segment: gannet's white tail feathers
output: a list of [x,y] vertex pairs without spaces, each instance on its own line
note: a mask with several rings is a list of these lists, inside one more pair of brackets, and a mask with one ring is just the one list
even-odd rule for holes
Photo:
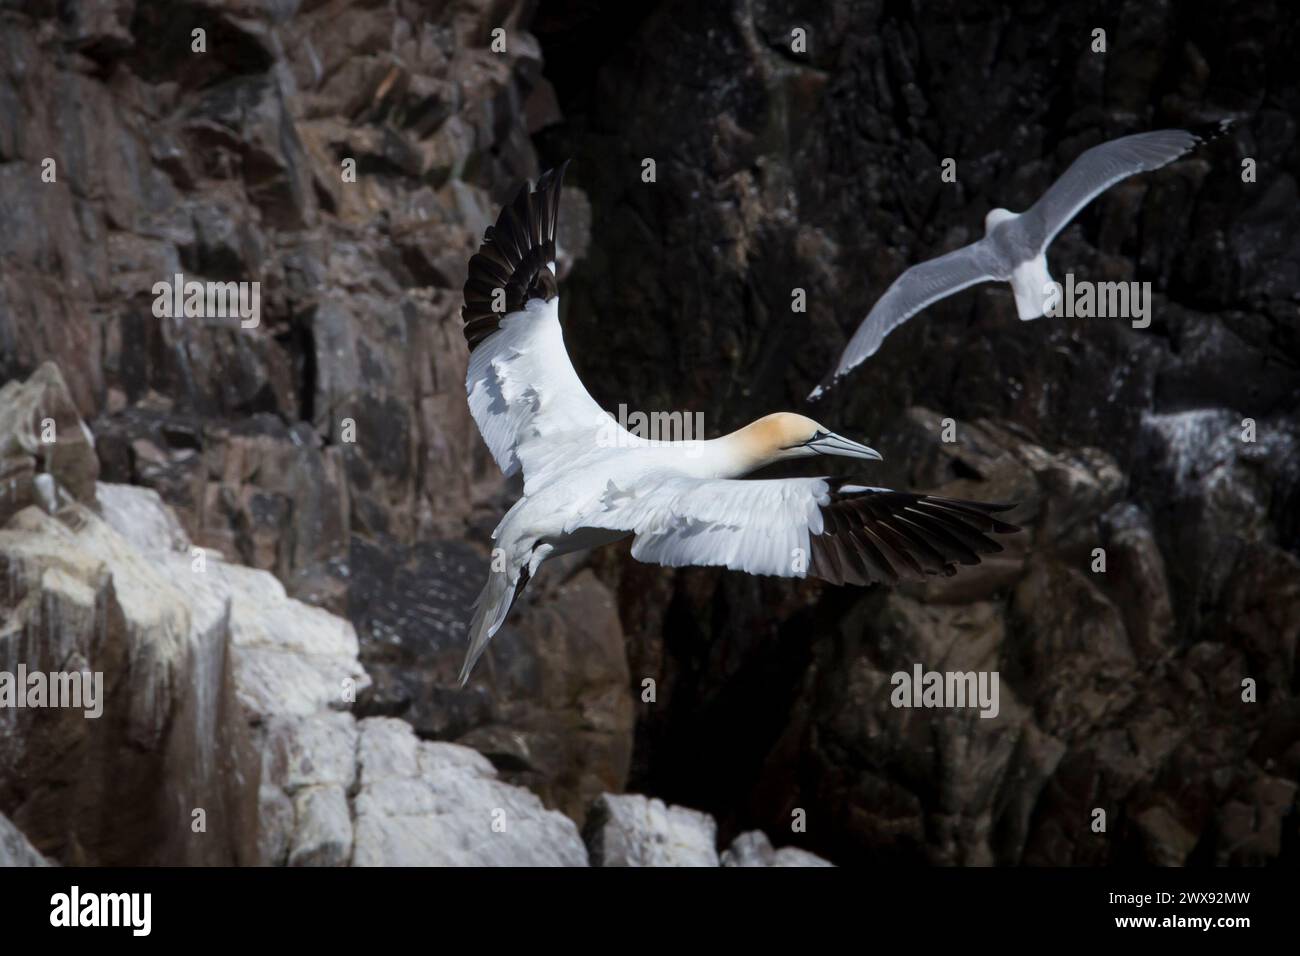
[[1041,254],[1034,258],[1021,264],[1013,271],[1010,280],[1019,318],[1026,321],[1043,317],[1049,298],[1051,285],[1053,281],[1048,270],[1046,256]]
[[474,613],[469,627],[470,641],[458,680],[459,686],[464,687],[477,661],[504,622],[513,603],[526,586],[530,577],[528,566],[516,567],[512,565],[511,569],[502,571],[490,570],[487,582],[474,603]]

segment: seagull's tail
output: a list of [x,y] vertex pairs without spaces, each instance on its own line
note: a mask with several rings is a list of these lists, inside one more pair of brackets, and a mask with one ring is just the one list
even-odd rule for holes
[[1013,271],[1010,282],[1020,320],[1026,321],[1042,317],[1051,306],[1054,294],[1052,277],[1049,273],[1045,254],[1040,254],[1035,258],[1024,262]]
[[530,577],[528,564],[516,565],[512,563],[506,570],[490,569],[488,579],[474,604],[474,613],[469,627],[470,641],[458,680],[459,686],[464,687],[475,664],[504,622],[513,603],[526,586]]

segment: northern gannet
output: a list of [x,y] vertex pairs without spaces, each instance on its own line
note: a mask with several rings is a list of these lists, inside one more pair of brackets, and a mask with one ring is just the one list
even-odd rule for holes
[[546,559],[633,536],[632,557],[669,566],[722,566],[750,573],[794,577],[816,576],[839,585],[916,580],[979,563],[981,555],[1003,550],[989,535],[1019,531],[994,515],[1014,507],[890,490],[834,478],[738,479],[772,462],[823,455],[880,461],[879,453],[798,414],[776,412],[716,440],[652,441],[629,433],[596,403],[582,384],[565,349],[559,318],[555,237],[562,177],[567,163],[542,175],[533,191],[526,184],[487,232],[470,264],[462,316],[470,353],[466,382],[470,410],[491,453],[506,476],[523,470],[523,494],[493,531],[494,548],[487,582],[476,601],[460,683],[463,687],[477,659],[503,623],[512,604]]
[[905,271],[876,303],[844,349],[836,370],[808,396],[813,400],[877,350],[890,332],[930,304],[975,284],[992,281],[1010,282],[1020,320],[1041,318],[1051,279],[1045,255],[1049,243],[1086,205],[1111,186],[1137,173],[1155,170],[1187,154],[1198,145],[1226,131],[1230,121],[1221,121],[1217,126],[1194,132],[1174,129],[1131,135],[1098,145],[1083,152],[1027,212],[1019,214],[997,207],[985,215],[985,237],[954,251],[919,264]]

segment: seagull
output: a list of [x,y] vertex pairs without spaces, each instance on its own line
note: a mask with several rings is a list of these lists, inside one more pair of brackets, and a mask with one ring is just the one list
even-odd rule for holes
[[462,314],[469,355],[466,385],[470,411],[493,458],[507,477],[522,471],[523,493],[496,527],[490,569],[469,625],[469,644],[459,680],[462,687],[513,604],[547,559],[632,537],[632,557],[667,566],[721,566],[752,574],[820,578],[835,584],[896,583],[955,573],[958,565],[972,565],[1003,548],[992,536],[1021,530],[995,516],[1014,507],[875,487],[859,481],[826,477],[742,480],[748,474],[774,462],[824,456],[879,462],[878,451],[837,434],[808,417],[784,412],[768,415],[720,438],[679,441],[648,439],[629,432],[597,404],[578,377],[564,343],[558,308],[556,229],[565,163],[541,176],[533,190],[526,184],[503,210],[469,263]]
[[1081,154],[1031,208],[1019,214],[997,207],[985,216],[985,237],[954,251],[919,264],[905,271],[875,304],[846,347],[834,372],[808,396],[814,401],[852,369],[875,353],[890,332],[931,304],[975,284],[992,281],[1010,282],[1020,320],[1042,318],[1051,280],[1045,253],[1052,240],[1086,205],[1111,186],[1138,173],[1155,170],[1189,153],[1194,147],[1227,131],[1231,121],[1225,120],[1212,127],[1195,131],[1169,129],[1127,136],[1092,147]]

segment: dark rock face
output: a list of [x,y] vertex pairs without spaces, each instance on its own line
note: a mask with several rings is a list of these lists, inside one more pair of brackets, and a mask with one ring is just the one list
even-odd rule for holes
[[[1297,18],[1263,3],[1211,10],[1114,5],[864,4],[667,3],[599,15],[576,3],[545,8],[535,24],[566,122],[540,134],[545,157],[578,156],[572,172],[592,203],[593,250],[565,286],[569,348],[593,393],[608,407],[705,410],[712,435],[779,408],[804,410],[848,435],[866,435],[886,456],[869,480],[1023,503],[1012,515],[1027,531],[999,561],[916,593],[834,592],[701,570],[661,571],[609,556],[598,566],[619,591],[633,680],[655,677],[659,701],[641,705],[632,785],[717,815],[723,838],[752,827],[788,835],[795,810],[806,811],[807,833],[792,838],[834,860],[964,863],[1265,862],[1296,853],[1300,730],[1295,711],[1300,486],[1296,474],[1300,220],[1295,211],[1300,93],[1289,74]],[[1182,163],[1114,187],[1063,232],[1048,252],[1054,276],[1151,282],[1153,323],[1145,331],[1113,319],[1017,320],[1009,288],[983,285],[937,304],[892,335],[875,357],[810,412],[801,404],[872,304],[907,266],[980,237],[989,208],[1025,209],[1083,148],[1125,133],[1227,117],[1235,131]],[[1000,671],[1003,701],[997,720],[889,706],[889,676],[914,664]],[[597,35],[609,39],[584,57],[562,56]],[[1095,27],[1107,30],[1108,53],[1090,51]],[[940,162],[957,159],[957,182],[941,182]],[[1094,807],[1107,811],[1106,834],[1090,830]],[[791,51],[793,29],[806,30],[807,53]],[[1258,683],[1258,703],[1242,702],[1245,678]],[[807,313],[791,311],[793,289],[806,291]],[[1106,573],[1091,570],[1096,547],[1106,549]],[[657,181],[642,182],[644,159],[656,160]],[[1256,182],[1242,182],[1244,159],[1256,160]],[[942,442],[943,418],[954,420],[956,443]],[[1245,418],[1256,422],[1256,442],[1243,441]]]
[[[394,715],[425,737],[466,743],[580,823],[597,795],[630,787],[711,815],[736,860],[808,849],[836,863],[1263,863],[1296,858],[1300,756],[1296,648],[1300,635],[1300,360],[1296,14],[1264,3],[1192,7],[1092,4],[702,3],[375,3],[368,0],[42,0],[0,8],[0,379],[28,384],[0,394],[0,447],[0,527],[26,509],[15,540],[55,533],[30,510],[42,474],[89,507],[97,480],[156,490],[195,544],[275,575],[293,597],[349,617],[372,681],[354,709],[406,756],[392,778],[416,779],[416,745]],[[499,478],[465,407],[460,287],[483,229],[523,178],[572,155],[562,223],[561,290],[570,353],[594,395],[608,408],[703,411],[709,437],[779,408],[801,410],[885,452],[869,481],[1014,502],[1024,533],[979,569],[919,588],[863,591],[634,563],[623,545],[543,571],[463,694],[452,689],[493,526],[519,489]],[[1055,276],[1152,283],[1151,328],[1105,319],[1018,321],[1006,287],[977,287],[927,309],[818,407],[801,405],[873,302],[907,266],[978,237],[990,207],[1025,208],[1082,149],[1125,132],[1235,117],[1234,133],[1175,166],[1116,186],[1060,235],[1048,255]],[[301,780],[279,767],[262,797],[284,820],[183,860],[337,860],[370,816],[337,812],[356,768]],[[37,798],[77,768],[54,767],[20,788],[0,779],[0,807],[47,856],[133,862],[151,816],[102,846],[56,829],[65,809],[97,806],[95,793],[73,792],[64,806]],[[891,676],[915,665],[1000,672],[1000,714],[892,708]],[[201,282],[260,282],[260,321],[156,316],[154,284],[179,274]],[[369,861],[401,860],[405,837],[379,829],[355,843]],[[311,745],[334,714],[310,718],[287,751],[320,762]],[[19,739],[6,765],[30,768],[38,747]],[[52,448],[36,440],[46,417],[62,437]],[[957,160],[957,182],[940,181],[940,161]],[[1107,30],[1108,53],[1089,50],[1096,27]],[[115,739],[84,745],[109,762]],[[142,763],[127,783],[159,778]]]

